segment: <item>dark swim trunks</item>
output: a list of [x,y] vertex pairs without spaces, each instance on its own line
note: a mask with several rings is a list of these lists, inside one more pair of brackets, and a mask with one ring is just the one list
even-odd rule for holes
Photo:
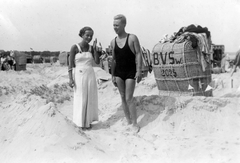
[[128,44],[128,41],[129,35],[128,33],[127,38],[125,44],[123,48],[119,48],[116,41],[116,37],[115,40],[115,46],[114,50],[116,63],[115,74],[115,76],[119,77],[123,80],[125,81],[127,79],[131,79],[135,80],[136,68],[135,54],[132,52]]

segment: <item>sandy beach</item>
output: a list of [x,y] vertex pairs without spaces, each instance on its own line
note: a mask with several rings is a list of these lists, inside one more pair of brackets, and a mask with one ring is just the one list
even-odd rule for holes
[[[99,111],[99,121],[94,124],[92,130],[80,131],[72,122],[72,105],[73,91],[68,85],[68,76],[67,67],[55,63],[54,65],[46,64],[27,64],[27,71],[0,71],[0,163],[7,163],[95,163],[143,163],[148,162],[155,163],[240,163],[240,69],[235,73],[231,79],[230,73],[212,74],[212,78],[214,82],[213,93],[213,97],[187,97],[181,96],[177,97],[159,96],[156,81],[152,72],[137,85],[134,96],[137,108],[138,122],[141,128],[138,134],[132,132],[126,122],[123,111],[121,107],[121,99],[118,91],[109,80],[111,76],[99,68],[94,68],[98,81]],[[230,84],[233,78],[233,85]]]

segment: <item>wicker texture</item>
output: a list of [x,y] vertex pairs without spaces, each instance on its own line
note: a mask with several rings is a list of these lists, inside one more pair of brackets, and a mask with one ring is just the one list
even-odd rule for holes
[[20,65],[16,64],[16,71],[19,71],[26,70],[26,64],[24,65]]
[[14,51],[14,55],[13,55],[16,62],[16,64],[21,65],[25,65],[27,62],[27,54],[17,51]]
[[60,65],[67,65],[68,63],[67,64],[68,60],[67,58],[68,54],[67,52],[63,52],[61,53],[60,53],[58,58],[59,60]]
[[[206,91],[205,90],[208,85],[211,81],[211,66],[212,65],[208,64],[204,72],[202,69],[202,65],[199,61],[201,56],[197,53],[197,49],[193,49],[190,41],[183,41],[185,42],[175,44],[170,42],[164,43],[157,43],[153,49],[152,55],[152,59],[153,63],[152,63],[154,75],[156,80],[159,91],[159,94],[164,95],[180,95],[201,96],[212,96],[212,90]],[[193,89],[189,89],[189,85],[193,87]]]

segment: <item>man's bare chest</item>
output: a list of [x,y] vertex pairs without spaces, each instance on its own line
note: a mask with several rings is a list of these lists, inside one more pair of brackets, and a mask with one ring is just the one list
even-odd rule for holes
[[123,38],[125,39],[116,39],[116,42],[119,48],[123,48],[125,46],[127,39],[128,38]]

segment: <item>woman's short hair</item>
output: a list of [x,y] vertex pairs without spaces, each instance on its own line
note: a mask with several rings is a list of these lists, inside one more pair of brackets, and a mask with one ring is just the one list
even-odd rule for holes
[[122,23],[126,25],[126,21],[127,23],[126,18],[124,15],[120,14],[119,14],[115,16],[114,19],[115,20],[121,20]]
[[89,30],[93,31],[94,30],[90,27],[86,26],[87,27],[84,27],[80,30],[79,35],[81,37],[84,35],[87,30]]

